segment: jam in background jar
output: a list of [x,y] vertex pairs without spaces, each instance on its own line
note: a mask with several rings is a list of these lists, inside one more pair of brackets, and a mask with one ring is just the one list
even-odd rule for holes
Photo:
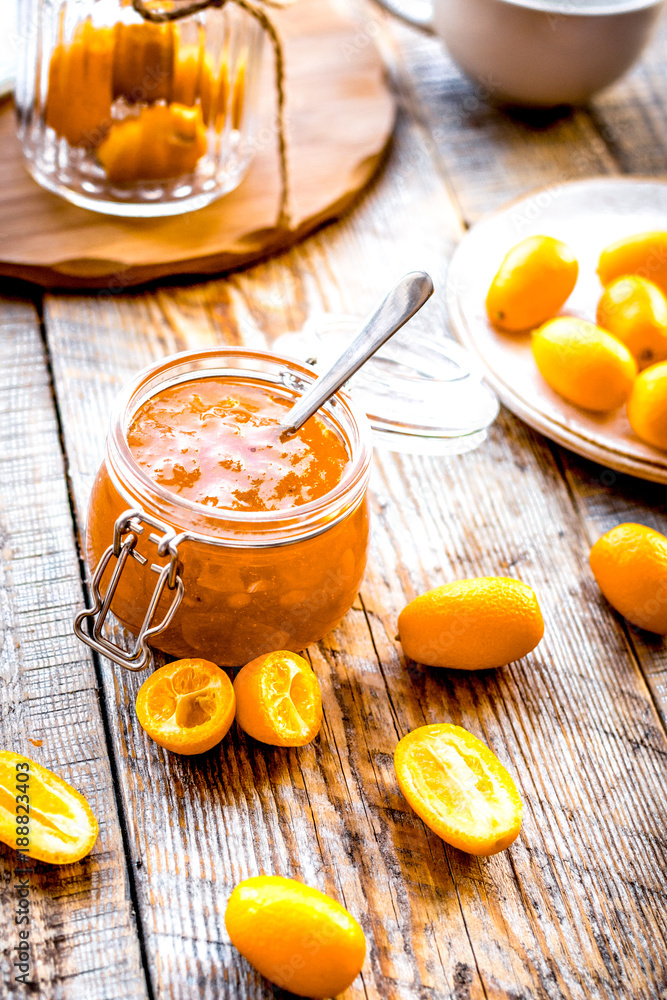
[[19,0],[19,35],[24,40],[17,68],[16,95],[19,135],[30,172],[42,186],[81,206],[110,214],[142,217],[175,214],[199,208],[238,186],[251,163],[264,33],[254,18],[234,3],[166,23],[150,23],[134,10],[130,0]]

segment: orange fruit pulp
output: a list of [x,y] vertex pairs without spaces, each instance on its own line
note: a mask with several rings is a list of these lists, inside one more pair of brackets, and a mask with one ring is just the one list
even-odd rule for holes
[[113,124],[98,150],[98,158],[109,179],[115,183],[168,179],[191,173],[207,149],[206,133],[201,111],[198,107],[191,108],[179,104],[143,106],[136,118],[129,118]]
[[[280,426],[294,396],[239,369],[239,377],[220,378],[194,372],[191,377],[145,399],[137,411],[128,406],[127,443],[137,464],[157,485],[147,488],[152,502],[167,504],[171,522],[179,531],[191,529],[232,542],[216,547],[193,540],[182,568],[185,596],[170,625],[152,643],[172,655],[204,657],[221,665],[237,667],[266,652],[278,649],[303,650],[335,627],[355,600],[366,563],[369,529],[369,503],[363,490],[365,444],[343,429],[347,417],[343,412],[340,430],[326,414],[312,416],[291,439],[281,441]],[[87,554],[90,566],[96,565],[109,544],[109,528],[127,508],[130,476],[111,477],[106,462],[101,466],[91,494],[87,526]],[[156,578],[135,560],[128,560],[114,595],[111,610],[132,631],[139,632]],[[137,543],[136,552],[153,562],[156,548],[144,534]],[[172,596],[164,594],[157,613],[165,614]],[[306,510],[301,534],[299,507],[320,501]],[[285,517],[272,518],[271,511],[285,511]],[[156,380],[172,370],[169,361]],[[158,500],[166,489],[174,498]],[[305,531],[309,523],[317,526],[318,532]],[[226,511],[238,512],[226,523]],[[263,546],[262,538],[276,543]]]
[[[92,149],[102,141],[112,121],[113,33],[112,28],[95,28],[89,16],[77,29],[71,44],[56,44],[51,57],[45,113],[46,124],[71,145]],[[61,6],[61,18],[65,11]]]
[[[151,105],[165,100],[164,112],[180,104],[199,109],[203,125],[213,124],[218,132],[222,132],[229,112],[233,129],[240,129],[244,113],[246,58],[242,51],[231,69],[224,57],[219,64],[206,49],[203,30],[198,44],[184,44],[181,30],[176,24],[130,23],[117,22],[113,27],[94,26],[90,17],[78,25],[70,42],[64,42],[64,24],[61,16],[58,41],[53,50],[49,66],[45,122],[71,144],[95,148],[114,124],[111,107],[119,97],[128,105]],[[159,156],[158,140],[163,136],[153,130],[154,149]]]
[[23,755],[3,750],[0,754],[0,841],[32,858],[53,864],[66,864],[78,861],[90,853],[98,835],[98,824],[89,805],[81,794],[55,773]]
[[291,879],[278,876],[260,876],[244,880],[234,890],[226,907],[225,924],[232,942],[249,963],[271,982],[297,995],[315,998],[330,998],[338,995],[348,988],[361,970],[365,956],[365,939],[363,931],[356,919],[338,902],[318,890]]
[[624,523],[614,527],[599,539],[592,547],[589,559],[592,571],[603,595],[618,612],[638,627],[663,635],[667,634],[667,537],[644,524]]
[[140,724],[152,739],[167,750],[188,755],[206,752],[221,741],[229,730],[235,714],[235,696],[233,686],[227,674],[212,662],[201,659],[183,659],[165,665],[149,676],[138,691],[136,702],[136,711]]
[[240,670],[234,681],[237,709],[236,716],[239,726],[252,737],[264,743],[281,746],[301,746],[310,742],[318,733],[322,722],[322,707],[320,687],[316,676],[307,661],[293,652],[282,650],[265,654],[251,661]]
[[428,827],[449,844],[474,855],[487,856],[503,850],[513,842],[521,831],[522,803],[513,779],[489,748],[472,734],[461,727],[450,724],[435,724],[421,727],[407,734],[397,745],[394,757],[395,771],[400,788],[407,801]]

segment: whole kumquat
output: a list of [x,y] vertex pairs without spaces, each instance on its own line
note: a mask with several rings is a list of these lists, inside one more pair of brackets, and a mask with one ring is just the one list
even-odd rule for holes
[[636,234],[622,239],[606,247],[599,256],[598,275],[603,285],[607,286],[615,279],[627,275],[636,274],[653,282],[667,295],[667,231],[652,231]]
[[34,859],[60,865],[78,861],[90,853],[98,835],[98,824],[85,798],[73,787],[52,771],[22,755],[3,750],[0,754],[0,841]]
[[667,362],[662,362],[651,366],[640,373],[634,383],[627,405],[627,416],[632,429],[641,440],[661,450],[667,450]]
[[234,681],[237,708],[236,716],[239,726],[252,737],[264,743],[280,746],[302,746],[312,741],[319,731],[322,720],[322,704],[319,683],[308,662],[294,652],[281,650],[265,654],[251,661],[240,670]]
[[492,282],[487,295],[486,307],[489,318],[496,327],[511,332],[518,332],[530,330],[552,317],[559,311],[574,289],[578,274],[578,263],[569,248],[560,241],[548,236],[532,236],[523,240],[508,252]]
[[233,686],[227,674],[212,662],[201,659],[184,659],[164,665],[148,677],[139,690],[136,701],[136,712],[140,723],[149,736],[160,745],[170,751],[188,755],[206,752],[221,741],[229,730],[235,715],[235,698]]
[[590,553],[589,561],[598,586],[609,603],[628,620],[639,627],[663,635],[667,634],[667,537],[645,525],[633,523],[623,523],[611,529],[594,544]]
[[547,322],[533,333],[531,344],[533,355],[540,373],[551,388],[568,401],[582,408],[602,412],[618,408],[628,399],[637,371],[637,364],[627,347],[612,335],[588,321],[574,317],[558,317]]
[[598,325],[610,333],[624,344],[632,354],[641,369],[667,358],[667,299],[658,286],[640,276],[623,276],[611,282],[599,300],[596,317]]
[[300,996],[315,998],[332,998],[346,990],[360,972],[365,958],[365,939],[363,931],[356,919],[338,902],[318,890],[291,879],[278,876],[260,876],[244,880],[234,890],[226,907],[225,924],[233,944],[252,966],[271,982]]
[[482,577],[462,580],[446,584],[417,597],[404,608],[398,618],[399,637],[405,654],[415,661],[431,666],[471,670],[498,667],[520,658],[530,652],[542,640],[544,623],[535,592],[521,581],[502,577]]
[[488,856],[506,849],[519,835],[522,818],[522,803],[513,779],[489,748],[464,728],[450,724],[435,724],[421,727],[409,733],[397,745],[394,757],[395,770],[400,789],[410,805],[429,828],[449,844],[474,855]]

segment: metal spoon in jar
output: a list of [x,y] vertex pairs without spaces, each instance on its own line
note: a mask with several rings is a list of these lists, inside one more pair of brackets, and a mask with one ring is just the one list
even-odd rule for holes
[[283,439],[295,433],[359,368],[419,310],[433,293],[433,281],[426,272],[416,271],[407,274],[397,283],[366,322],[361,332],[325,374],[316,379],[290,409],[281,425]]

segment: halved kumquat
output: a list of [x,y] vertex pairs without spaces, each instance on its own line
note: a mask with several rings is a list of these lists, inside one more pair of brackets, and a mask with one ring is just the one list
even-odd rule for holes
[[394,756],[395,770],[400,789],[410,805],[430,829],[452,846],[477,856],[488,856],[506,849],[519,835],[522,817],[522,802],[512,777],[486,745],[464,728],[451,724],[435,724],[421,727],[407,734],[397,745]]
[[88,803],[80,793],[55,773],[27,757],[3,750],[0,754],[0,841],[32,858],[53,864],[69,864],[80,860],[90,853],[98,835],[98,824]]
[[237,707],[236,721],[247,734],[264,743],[280,746],[302,746],[312,741],[319,731],[322,720],[321,692],[317,678],[307,661],[293,652],[282,650],[265,654],[251,661],[240,670],[234,681]]
[[175,661],[160,668],[148,677],[137,694],[136,711],[140,723],[149,736],[162,747],[173,752],[189,755],[206,752],[219,743],[228,732],[235,715],[235,696],[232,684],[226,673],[215,664],[203,659],[194,658]]

